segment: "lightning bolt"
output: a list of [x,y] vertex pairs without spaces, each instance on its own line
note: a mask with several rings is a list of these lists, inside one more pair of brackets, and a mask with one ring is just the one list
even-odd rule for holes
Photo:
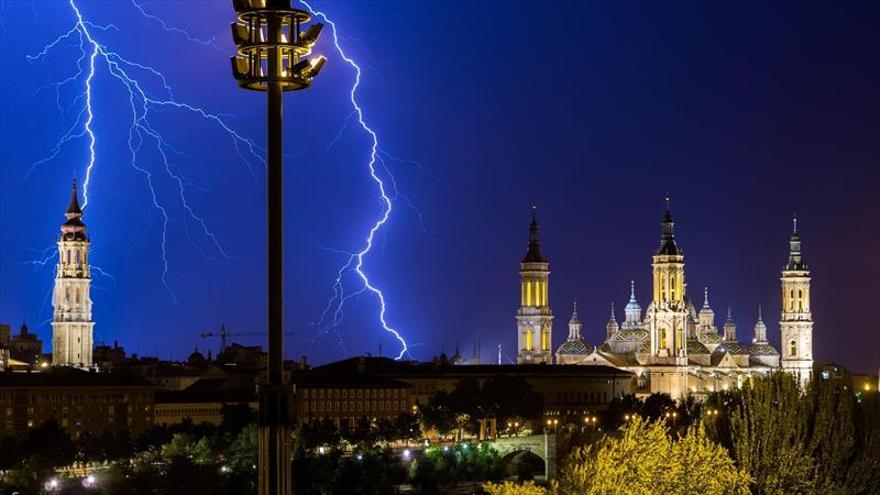
[[[378,133],[366,123],[363,110],[358,101],[357,94],[361,81],[362,69],[355,60],[348,56],[340,43],[336,24],[324,13],[315,9],[305,0],[300,1],[314,16],[322,18],[330,27],[334,45],[341,58],[355,70],[355,80],[348,95],[354,112],[345,121],[355,118],[363,131],[369,135],[371,142],[369,159],[367,165],[370,175],[377,187],[383,207],[380,218],[373,224],[369,231],[362,249],[352,253],[337,272],[333,288],[333,295],[319,321],[324,322],[328,314],[334,315],[328,326],[334,329],[341,321],[345,304],[350,299],[368,291],[376,297],[380,305],[378,319],[383,329],[394,337],[400,344],[400,351],[395,359],[399,360],[408,354],[409,348],[406,341],[398,330],[389,324],[386,317],[387,309],[384,293],[372,283],[364,269],[364,258],[372,249],[375,236],[386,224],[393,210],[392,198],[388,195],[385,183],[377,172],[377,166],[381,160]],[[343,282],[344,274],[350,271],[355,271],[363,286],[355,292],[347,294]]]
[[[93,173],[97,164],[96,144],[98,138],[94,128],[93,85],[100,66],[127,91],[132,117],[129,129],[128,146],[130,154],[130,166],[144,176],[155,209],[162,218],[160,251],[162,266],[161,281],[175,304],[177,298],[168,280],[169,264],[167,245],[169,224],[173,221],[169,214],[169,207],[160,200],[154,182],[154,172],[141,164],[140,153],[145,145],[154,147],[163,171],[175,183],[180,204],[189,220],[195,223],[220,255],[228,261],[230,257],[204,219],[194,211],[187,198],[184,177],[172,167],[167,151],[176,152],[174,148],[153,125],[150,119],[150,111],[172,109],[194,115],[218,127],[228,135],[237,153],[254,177],[252,160],[265,164],[262,148],[230,127],[221,117],[202,108],[176,99],[164,74],[155,67],[128,59],[99,41],[95,35],[98,31],[119,30],[114,24],[102,26],[86,20],[74,0],[68,1],[75,18],[74,26],[43,47],[41,51],[27,58],[32,62],[43,60],[58,46],[77,38],[80,51],[76,73],[64,79],[41,87],[35,93],[51,88],[56,90],[56,102],[63,123],[68,109],[81,105],[73,122],[61,136],[47,156],[33,164],[28,176],[38,167],[55,159],[68,142],[83,138],[87,141],[88,153],[82,190],[84,208],[89,204]],[[144,18],[158,23],[166,31],[183,35],[187,41],[217,48],[213,40],[203,40],[193,37],[185,30],[168,25],[160,18],[145,11],[136,0],[131,2]],[[83,79],[83,89],[66,109],[61,104],[61,88]],[[163,87],[164,95],[156,95],[144,88],[147,83],[141,75],[149,77]],[[184,233],[197,245],[185,228]]]

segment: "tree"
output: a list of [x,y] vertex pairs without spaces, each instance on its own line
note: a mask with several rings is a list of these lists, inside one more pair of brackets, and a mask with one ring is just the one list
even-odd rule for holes
[[725,449],[709,440],[701,426],[688,429],[683,439],[671,439],[662,420],[650,423],[636,416],[619,437],[607,436],[596,444],[575,450],[561,470],[559,478],[553,483],[553,494],[648,494],[661,493],[694,494],[708,493],[719,494],[748,494],[748,475],[735,466]]
[[545,489],[536,485],[531,481],[521,484],[514,483],[509,481],[502,483],[488,483],[483,485],[484,490],[490,495],[544,495],[547,493]]
[[877,404],[877,396],[857,398],[848,379],[837,381],[814,379],[804,391],[794,377],[780,371],[766,377],[755,377],[738,390],[709,396],[705,408],[718,410],[720,414],[707,418],[707,429],[711,436],[727,448],[738,465],[749,472],[753,481],[752,490],[758,494],[796,493],[880,493],[880,409]]

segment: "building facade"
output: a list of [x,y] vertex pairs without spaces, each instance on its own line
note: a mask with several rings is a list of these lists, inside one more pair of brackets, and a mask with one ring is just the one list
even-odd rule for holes
[[54,311],[52,325],[53,333],[52,354],[54,365],[79,367],[83,368],[92,366],[93,333],[94,323],[92,319],[92,301],[90,295],[90,275],[89,256],[90,240],[86,233],[86,226],[82,221],[83,212],[78,202],[76,182],[74,181],[69,205],[65,215],[67,219],[61,226],[61,235],[58,241],[59,254],[53,296]]
[[[780,322],[782,354],[767,340],[767,329],[760,306],[757,310],[753,341],[749,344],[740,343],[730,307],[722,329],[716,327],[716,315],[709,302],[708,288],[704,289],[704,300],[699,312],[686,292],[685,257],[675,238],[675,226],[667,197],[662,223],[660,243],[652,258],[652,300],[644,312],[636,299],[633,281],[623,323],[618,323],[612,306],[611,315],[606,325],[604,343],[594,347],[586,343],[581,335],[582,325],[576,305],[569,323],[569,337],[556,349],[555,362],[561,364],[606,365],[633,372],[637,377],[637,390],[646,393],[662,392],[677,397],[690,393],[699,394],[738,386],[750,376],[781,369],[794,374],[803,384],[810,379],[813,367],[812,344],[813,321],[810,311],[810,273],[801,256],[801,242],[796,223],[789,244],[789,260],[782,272],[781,282],[783,307]],[[521,339],[521,325],[518,330]]]
[[97,435],[103,432],[115,433],[125,429],[134,437],[153,426],[153,411],[155,387],[141,377],[129,374],[98,373],[68,368],[59,368],[44,372],[24,373],[0,373],[0,436],[24,437],[28,428],[36,427],[52,419],[74,439],[83,434]]

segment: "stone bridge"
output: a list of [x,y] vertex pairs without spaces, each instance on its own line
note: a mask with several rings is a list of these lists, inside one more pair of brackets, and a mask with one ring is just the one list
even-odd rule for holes
[[548,434],[537,434],[525,436],[499,437],[494,440],[484,441],[497,451],[503,457],[513,453],[523,451],[532,453],[540,457],[545,463],[545,475],[548,480],[555,477],[557,469],[557,441],[556,434],[552,433]]

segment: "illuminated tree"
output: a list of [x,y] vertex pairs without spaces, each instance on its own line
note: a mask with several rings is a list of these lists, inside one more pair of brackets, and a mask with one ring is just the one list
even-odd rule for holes
[[748,494],[748,476],[736,466],[722,447],[710,441],[701,427],[693,427],[680,439],[671,439],[663,422],[648,423],[637,416],[627,426],[620,437],[607,436],[596,444],[575,450],[561,470],[559,477],[553,484],[553,494],[646,494],[665,493],[688,494],[708,493],[719,494]]
[[528,482],[521,484],[513,483],[508,481],[503,483],[496,484],[494,483],[490,483],[483,485],[484,490],[490,495],[544,495],[547,493],[545,489],[536,485],[532,482]]

